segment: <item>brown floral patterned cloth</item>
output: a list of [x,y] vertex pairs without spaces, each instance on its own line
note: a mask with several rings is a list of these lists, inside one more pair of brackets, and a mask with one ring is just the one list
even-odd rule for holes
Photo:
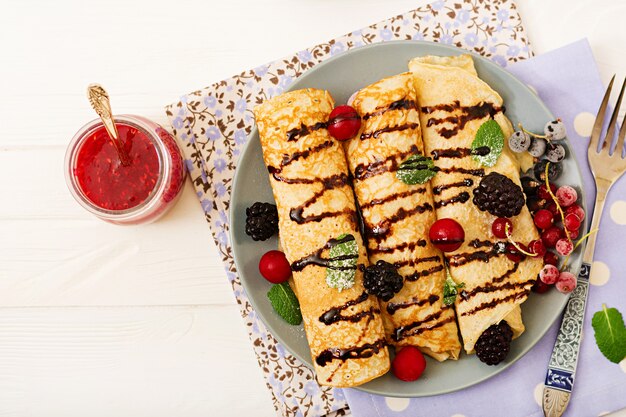
[[350,411],[342,390],[319,386],[312,371],[289,353],[275,340],[258,317],[248,300],[237,275],[229,239],[229,209],[232,181],[239,156],[254,124],[252,108],[266,99],[281,93],[302,73],[335,54],[367,44],[392,40],[426,40],[450,44],[476,52],[503,66],[532,56],[519,14],[512,0],[440,0],[435,2],[286,57],[250,70],[181,97],[180,101],[165,107],[172,129],[185,156],[185,162],[224,264],[261,368],[278,414],[285,416],[330,416],[349,415]]

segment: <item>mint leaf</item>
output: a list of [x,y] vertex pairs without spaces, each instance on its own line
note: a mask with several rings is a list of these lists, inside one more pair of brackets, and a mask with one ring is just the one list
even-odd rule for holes
[[612,362],[618,363],[626,357],[626,329],[622,315],[616,308],[608,308],[603,303],[602,310],[595,313],[592,319],[592,325],[597,346],[603,355]]
[[267,294],[267,296],[274,310],[288,323],[294,325],[299,325],[302,321],[302,317],[298,300],[293,291],[287,282],[273,285]]
[[478,130],[471,145],[472,154],[472,158],[483,166],[490,167],[494,166],[504,147],[504,134],[498,123],[495,120],[491,119],[482,124]]
[[403,161],[396,172],[396,177],[403,182],[410,185],[419,184],[423,184],[432,178],[436,173],[434,164],[431,158],[421,155],[413,155]]
[[353,235],[343,234],[336,239],[330,248],[328,262],[326,270],[326,281],[328,286],[334,288],[341,290],[350,288],[354,285],[356,273],[356,268],[358,257],[358,246]]
[[444,282],[443,297],[443,304],[447,306],[454,304],[458,293],[459,289],[465,287],[464,283],[456,284],[452,279],[450,275],[449,270],[446,269],[446,281]]

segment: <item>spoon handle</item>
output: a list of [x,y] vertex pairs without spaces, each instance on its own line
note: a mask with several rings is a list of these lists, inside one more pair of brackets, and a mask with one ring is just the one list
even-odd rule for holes
[[121,161],[123,165],[130,165],[130,159],[121,142],[117,128],[114,122],[108,94],[104,88],[98,84],[90,84],[87,89],[89,101],[92,107],[100,117],[110,137],[113,142]]

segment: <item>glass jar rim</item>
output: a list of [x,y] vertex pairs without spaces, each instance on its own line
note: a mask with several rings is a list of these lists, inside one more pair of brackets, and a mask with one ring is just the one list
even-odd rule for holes
[[65,170],[66,182],[73,197],[83,208],[102,219],[116,221],[129,221],[139,214],[152,211],[159,202],[159,197],[164,193],[168,180],[164,177],[169,176],[169,158],[165,157],[167,150],[161,139],[149,123],[154,123],[140,116],[125,114],[114,115],[114,122],[128,125],[138,129],[153,143],[157,154],[159,169],[157,182],[146,198],[140,203],[135,206],[122,210],[111,210],[100,207],[90,200],[84,193],[74,174],[77,156],[85,140],[96,130],[104,126],[99,118],[91,121],[82,126],[74,136],[68,146],[65,157]]

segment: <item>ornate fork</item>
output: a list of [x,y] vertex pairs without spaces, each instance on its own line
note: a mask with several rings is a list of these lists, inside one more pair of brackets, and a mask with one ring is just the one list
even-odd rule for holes
[[[545,417],[560,417],[568,405],[573,385],[580,347],[581,336],[588,292],[589,276],[594,253],[597,234],[592,234],[588,239],[577,281],[577,286],[570,296],[549,364],[543,392],[543,409]],[[622,122],[616,143],[612,146],[613,139],[617,126],[618,113],[626,85],[626,79],[622,86],[615,109],[612,114],[606,134],[599,145],[600,138],[610,95],[615,76],[612,77],[598,112],[592,132],[588,150],[588,161],[595,180],[597,192],[594,210],[590,230],[598,229],[607,195],[611,187],[622,175],[626,170],[626,160],[622,157],[626,132],[626,116]]]

